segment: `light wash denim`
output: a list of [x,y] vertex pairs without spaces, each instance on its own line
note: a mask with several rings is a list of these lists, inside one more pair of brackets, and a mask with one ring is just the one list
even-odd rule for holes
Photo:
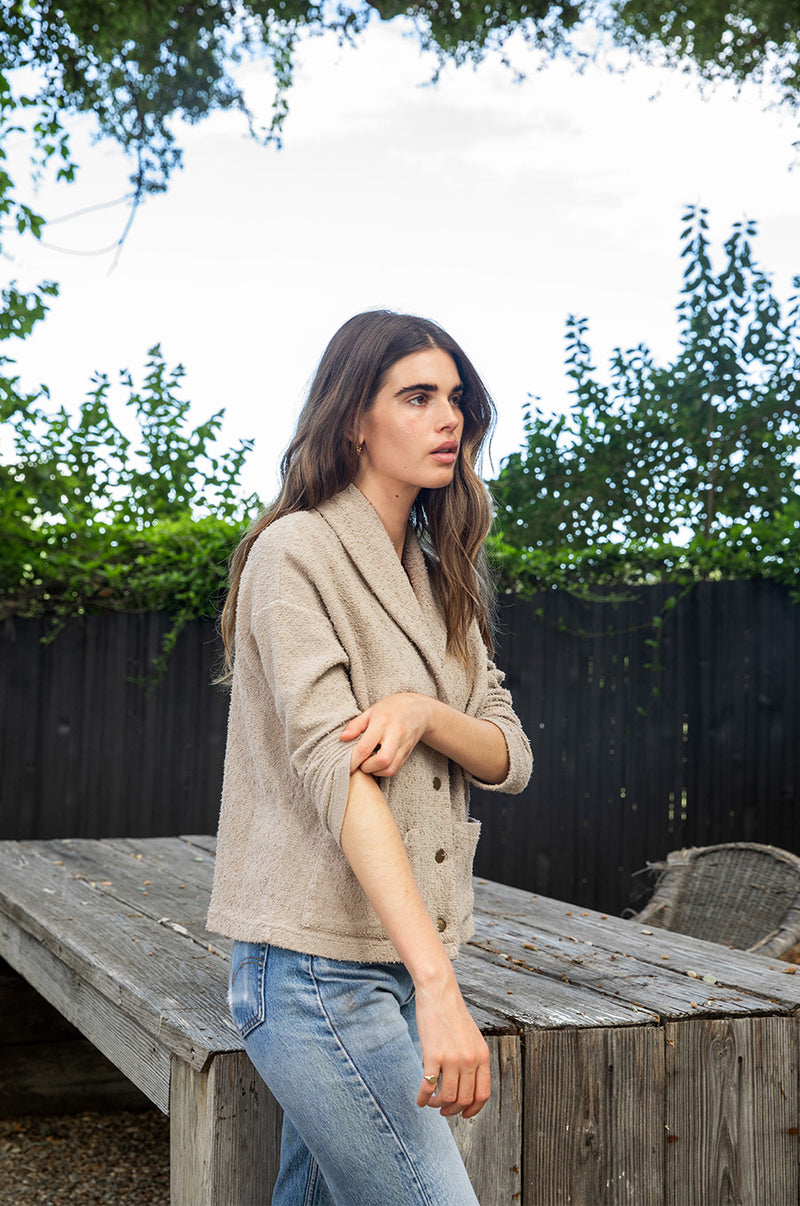
[[280,1171],[271,1202],[277,1206],[478,1206],[447,1121],[434,1108],[415,1105],[422,1072],[412,981],[403,965],[341,962],[270,946],[237,942],[233,952],[230,981],[230,1007],[250,1059],[284,1110]]

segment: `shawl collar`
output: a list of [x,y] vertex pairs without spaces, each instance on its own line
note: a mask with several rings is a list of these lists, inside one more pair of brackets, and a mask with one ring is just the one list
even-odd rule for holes
[[446,645],[446,630],[442,614],[434,597],[423,552],[410,523],[407,531],[402,564],[376,510],[356,486],[350,485],[316,509],[337,535],[346,553],[382,606],[415,645],[431,670],[442,701],[450,703],[458,687],[446,670]]

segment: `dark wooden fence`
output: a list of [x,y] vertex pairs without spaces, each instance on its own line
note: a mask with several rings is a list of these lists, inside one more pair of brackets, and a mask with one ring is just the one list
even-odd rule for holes
[[[502,655],[537,758],[533,781],[524,796],[494,802],[488,793],[475,793],[474,812],[485,821],[476,868],[485,875],[614,913],[631,903],[632,874],[679,846],[734,840],[762,841],[800,852],[800,710],[796,693],[800,655],[800,607],[792,604],[787,591],[769,583],[734,582],[699,584],[670,611],[664,605],[674,592],[669,586],[649,587],[627,602],[583,604],[555,591],[529,601],[516,600],[504,610]],[[663,618],[659,640],[653,618]]]
[[227,717],[227,697],[221,689],[210,685],[220,657],[213,623],[194,622],[184,630],[169,661],[164,681],[150,691],[140,685],[172,624],[164,614],[92,616],[70,623],[50,644],[41,644],[48,624],[39,620],[7,621],[0,646],[0,836],[15,839],[60,837],[147,836],[214,831],[218,812]]
[[[558,592],[503,603],[498,656],[535,750],[536,768],[529,788],[519,798],[474,792],[473,810],[484,822],[476,869],[481,875],[614,913],[637,901],[637,871],[679,846],[731,840],[760,840],[800,852],[800,709],[797,698],[800,610],[785,590],[766,582],[700,584],[672,609],[664,606],[674,590],[666,586],[645,588],[625,602],[584,604]],[[219,656],[212,624],[194,623],[184,632],[171,659],[165,680],[148,694],[137,685],[167,626],[164,616],[94,616],[71,625],[50,645],[41,645],[42,626],[34,620],[8,623],[0,648],[0,836],[18,838],[212,832],[216,825],[227,710],[226,695],[209,684]]]

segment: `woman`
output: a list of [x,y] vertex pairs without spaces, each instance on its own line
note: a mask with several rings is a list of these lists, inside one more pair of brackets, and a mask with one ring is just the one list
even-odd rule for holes
[[463,1003],[451,962],[472,930],[471,866],[479,825],[468,819],[468,780],[512,793],[523,788],[530,774],[530,751],[499,673],[488,659],[489,621],[483,544],[490,522],[489,500],[474,467],[495,413],[481,381],[458,345],[439,326],[419,318],[377,310],[353,317],[336,334],[323,355],[282,466],[282,491],[235,552],[222,627],[232,671],[232,694],[216,872],[208,926],[236,939],[231,968],[231,1009],[250,1057],[286,1113],[274,1204],[465,1206],[477,1202],[445,1118],[476,1115],[490,1095],[488,1048]]

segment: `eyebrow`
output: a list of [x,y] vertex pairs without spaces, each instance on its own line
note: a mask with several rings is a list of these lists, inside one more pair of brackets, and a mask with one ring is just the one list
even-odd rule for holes
[[[422,393],[435,393],[439,389],[438,385],[430,383],[420,383],[400,388],[394,396],[399,397],[405,394]],[[464,393],[464,384],[460,381],[450,393]]]

